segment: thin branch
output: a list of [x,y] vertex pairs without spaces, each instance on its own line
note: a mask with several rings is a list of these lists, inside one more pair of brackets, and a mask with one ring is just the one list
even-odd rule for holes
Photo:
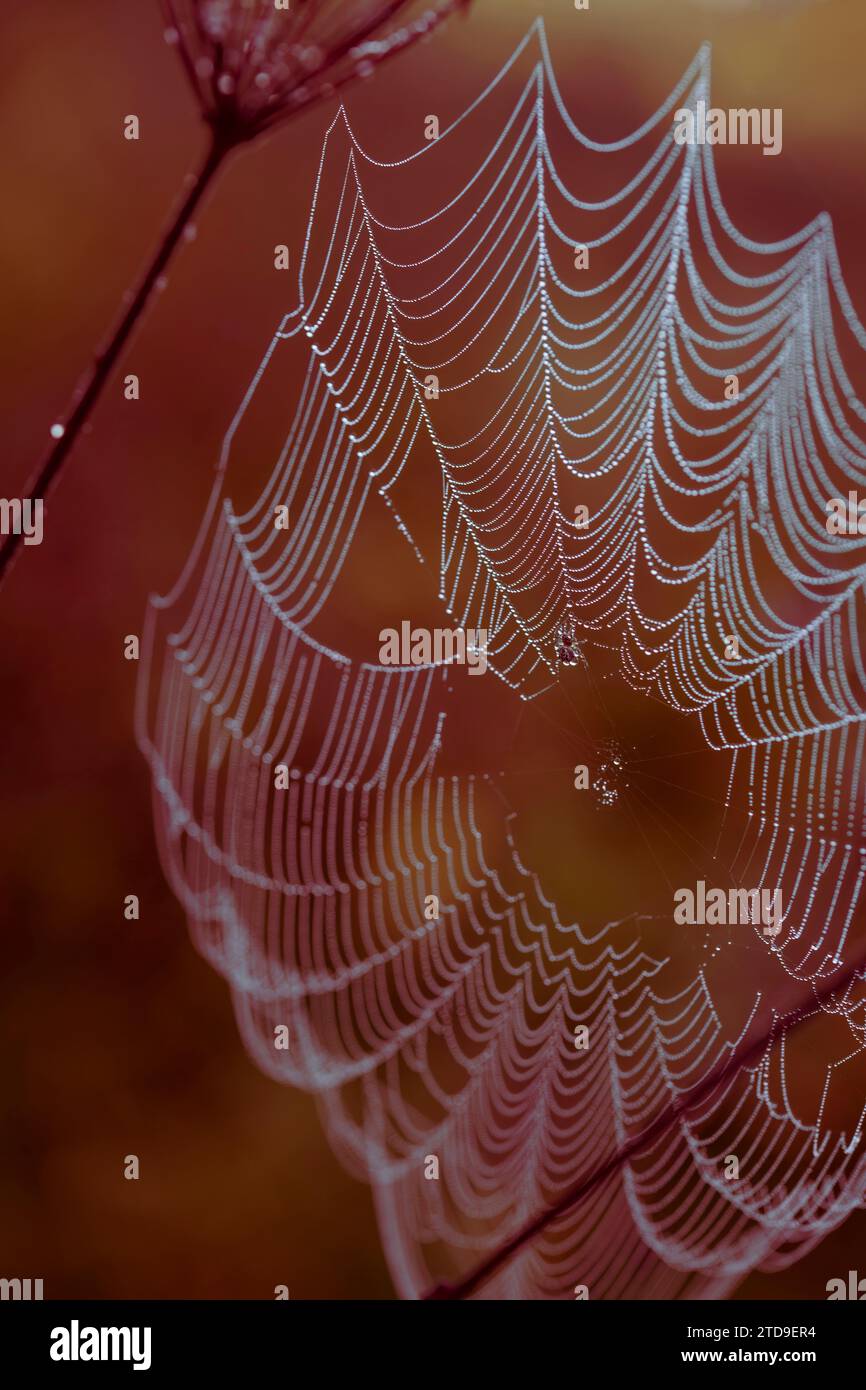
[[163,11],[172,31],[176,36],[173,45],[176,49],[199,107],[203,108],[205,104],[200,82],[189,52],[185,46],[180,41],[180,21],[175,8],[174,0],[162,0]]
[[[25,495],[44,500],[83,427],[132,330],[142,313],[158,280],[189,223],[198,204],[232,146],[214,134],[205,159],[190,188],[167,227],[135,293],[106,346],[94,356],[93,364],[80,383],[69,412],[51,431],[56,439]],[[17,534],[10,532],[0,552],[0,585],[6,575],[24,539],[23,530]]]

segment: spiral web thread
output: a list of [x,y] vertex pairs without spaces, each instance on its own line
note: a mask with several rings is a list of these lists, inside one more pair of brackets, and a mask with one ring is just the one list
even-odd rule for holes
[[[418,560],[431,562],[397,506],[401,479],[430,457],[441,481],[440,596],[443,622],[488,630],[489,674],[525,702],[560,680],[555,641],[562,627],[616,650],[627,682],[686,715],[730,767],[724,824],[735,831],[731,876],[784,886],[785,926],[773,941],[754,933],[771,976],[795,999],[864,950],[864,788],[863,539],[827,535],[825,500],[866,484],[862,407],[844,365],[866,342],[844,286],[827,217],[770,246],[741,236],[721,205],[711,148],[673,142],[673,110],[709,97],[709,53],[703,49],[665,104],[632,136],[606,145],[582,134],[564,108],[539,22],[483,94],[440,138],[394,164],[371,159],[341,111],[325,137],[299,277],[299,307],[284,318],[228,432],[208,513],[178,586],[149,607],[138,707],[139,740],[152,769],[159,851],[199,949],[230,984],[245,1045],[267,1074],[316,1093],[331,1142],[349,1169],[372,1184],[386,1253],[399,1294],[411,1297],[463,1273],[576,1181],[608,1161],[669,1104],[722,1064],[758,1022],[774,1031],[773,1046],[538,1235],[482,1291],[492,1297],[626,1297],[724,1296],[753,1268],[781,1268],[816,1243],[864,1199],[863,1100],[838,1117],[837,1095],[865,1096],[866,1004],[861,976],[815,1010],[810,1042],[826,1076],[813,1116],[803,1119],[790,1101],[785,1010],[746,982],[736,1025],[724,1019],[703,963],[683,986],[643,944],[640,914],[593,933],[565,920],[522,858],[501,793],[490,775],[446,775],[439,765],[450,720],[460,719],[460,687],[443,667],[388,667],[351,659],[317,636],[373,492],[379,493]],[[264,384],[280,380],[281,349],[305,336],[309,351],[289,430],[255,506],[239,513],[226,490],[233,439]],[[570,173],[648,153],[611,194],[582,201],[564,176],[561,147]],[[472,171],[453,177],[479,117],[516,86],[521,90]],[[430,190],[456,184],[433,211],[390,222],[420,161]],[[589,525],[573,526],[574,506],[591,498]],[[725,1180],[724,1157],[739,1155],[740,1179]],[[274,529],[277,506],[290,506],[291,530]],[[572,270],[576,245],[589,249],[589,269]],[[739,659],[724,658],[727,633],[739,635]],[[439,1157],[439,1181],[425,1179],[425,1156]],[[440,920],[424,918],[429,894],[439,897]],[[733,372],[741,389],[730,401],[721,387]],[[589,1027],[590,1047],[575,1047],[576,1026]],[[287,789],[273,785],[278,764],[290,769]],[[464,429],[447,428],[449,397]],[[273,1047],[285,1023],[291,1048]]]

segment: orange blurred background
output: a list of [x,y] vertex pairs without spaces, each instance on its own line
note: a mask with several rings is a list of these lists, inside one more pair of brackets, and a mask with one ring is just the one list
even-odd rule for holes
[[[294,305],[295,280],[274,270],[273,247],[285,241],[296,267],[323,133],[334,111],[321,107],[229,162],[197,219],[197,238],[182,248],[46,508],[45,542],[23,552],[0,596],[4,731],[3,782],[4,913],[0,1183],[0,1275],[44,1278],[46,1297],[270,1297],[280,1282],[297,1298],[392,1297],[369,1192],[344,1175],[325,1142],[312,1099],[265,1079],[242,1051],[225,985],[193,951],[181,910],[164,882],[154,847],[148,774],[131,732],[136,666],[123,660],[123,637],[141,630],[147,596],[171,588],[197,532],[224,432],[283,313]],[[5,79],[0,90],[5,215],[0,226],[4,323],[0,385],[5,429],[0,490],[21,497],[55,420],[148,254],[206,140],[154,0],[117,5],[109,0],[6,0],[0,13]],[[866,47],[866,12],[860,0],[742,5],[676,0],[592,0],[589,12],[576,12],[571,1],[476,0],[472,12],[347,96],[353,125],[366,148],[392,160],[415,148],[428,111],[448,124],[498,70],[537,13],[543,14],[563,98],[584,131],[610,141],[629,132],[658,107],[706,38],[713,42],[713,99],[719,105],[783,107],[784,153],[748,165],[723,148],[716,153],[722,193],[735,224],[757,240],[786,236],[827,208],[854,306],[866,320],[866,264],[861,257],[866,131],[861,60]],[[856,1263],[866,1224],[861,1216],[786,1274],[747,1280],[739,1296],[823,1298],[826,1279]],[[123,402],[121,380],[131,370],[141,379],[141,401]],[[140,141],[122,139],[123,116],[140,116]],[[141,921],[124,920],[123,898],[140,895]],[[124,1181],[123,1158],[140,1156],[141,1181]]]

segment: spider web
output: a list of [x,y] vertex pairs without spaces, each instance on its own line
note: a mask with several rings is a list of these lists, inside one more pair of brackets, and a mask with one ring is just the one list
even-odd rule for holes
[[[330,1141],[347,1167],[372,1185],[385,1249],[398,1293],[412,1298],[467,1271],[582,1178],[610,1166],[591,1196],[548,1223],[483,1289],[491,1297],[633,1297],[723,1297],[751,1270],[789,1264],[863,1203],[866,1004],[861,976],[816,1001],[807,1028],[816,1087],[811,1107],[792,1100],[794,1005],[863,953],[864,786],[863,539],[828,536],[824,501],[866,483],[865,411],[847,374],[866,342],[842,280],[828,217],[767,246],[738,233],[721,203],[710,147],[674,144],[673,110],[709,99],[709,50],[702,50],[664,105],[630,137],[605,144],[582,134],[564,108],[539,22],[491,84],[455,123],[404,161],[381,162],[362,149],[343,109],[326,134],[304,246],[297,308],[285,316],[226,436],[208,513],[176,589],[148,609],[137,716],[140,744],[151,766],[160,856],[200,951],[229,982],[246,1048],[269,1075],[317,1094]],[[438,571],[438,620],[488,631],[488,667],[508,702],[537,702],[563,681],[556,641],[568,629],[593,660],[606,650],[635,694],[675,709],[728,770],[716,850],[733,882],[782,885],[786,921],[774,940],[749,932],[762,974],[731,1005],[712,975],[710,952],[678,966],[663,948],[671,914],[635,913],[595,931],[563,918],[539,876],[523,860],[510,805],[493,770],[449,772],[447,750],[472,685],[447,666],[385,667],[356,656],[336,614],[374,500],[386,505],[413,559]],[[244,510],[240,438],[264,396],[287,414],[291,422],[256,499]],[[734,1073],[624,1163],[615,1159],[661,1112],[726,1063],[757,1028],[770,1037],[759,1061]],[[290,508],[290,530],[274,528],[277,507]],[[725,1178],[726,1156],[738,1156],[738,1180]],[[408,483],[428,489],[419,511]],[[282,1024],[292,1045],[274,1048]]]

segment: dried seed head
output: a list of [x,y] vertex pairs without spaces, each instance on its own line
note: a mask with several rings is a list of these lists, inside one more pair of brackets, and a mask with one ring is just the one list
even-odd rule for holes
[[162,0],[167,22],[166,41],[177,48],[205,118],[227,145],[246,141],[317,101],[326,99],[347,83],[370,75],[387,59],[425,37],[455,10],[468,8],[469,0],[435,0],[433,6],[416,15],[416,0],[290,0],[290,8],[278,7],[276,0]]

